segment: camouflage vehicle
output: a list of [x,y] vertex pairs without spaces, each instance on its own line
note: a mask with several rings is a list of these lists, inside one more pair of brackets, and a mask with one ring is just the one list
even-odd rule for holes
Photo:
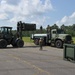
[[[38,42],[40,38],[43,38],[44,42],[44,45],[49,45],[54,46],[58,48],[64,47],[63,46],[63,44],[66,43],[70,44],[72,41],[72,36],[68,34],[65,34],[63,30],[61,29],[52,29],[48,31],[47,32],[44,37],[43,35],[42,37],[43,34],[38,35],[40,34],[37,35],[35,34],[34,33],[33,38],[35,44],[40,44]],[[41,36],[40,37],[40,35],[41,35]]]
[[[72,41],[72,36],[69,34],[65,34],[63,30],[61,29],[53,29],[52,31],[51,29],[50,38],[49,38],[51,46],[55,46],[55,47],[59,48],[63,47],[63,44],[66,43],[70,44]],[[49,34],[48,35],[49,37]]]

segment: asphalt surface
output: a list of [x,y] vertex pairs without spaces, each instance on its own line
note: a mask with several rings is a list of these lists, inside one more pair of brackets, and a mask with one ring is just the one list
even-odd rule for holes
[[0,49],[0,75],[75,75],[75,63],[74,63],[67,61],[63,60],[63,49],[53,48],[55,47],[48,47],[50,46],[43,47],[43,49],[44,50],[40,51],[38,46],[34,46],[30,45],[32,46],[28,45],[30,46],[26,46],[22,48],[13,48],[9,46],[8,48],[4,49]]

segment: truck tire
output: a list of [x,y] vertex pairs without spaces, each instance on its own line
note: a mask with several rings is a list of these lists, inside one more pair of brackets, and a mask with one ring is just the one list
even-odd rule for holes
[[13,47],[17,47],[16,44],[15,40],[17,39],[13,39],[11,43],[11,44]]
[[34,42],[35,45],[39,45],[39,40],[37,39],[35,39]]
[[58,48],[62,48],[63,46],[63,42],[61,40],[57,40],[55,43],[55,46]]
[[24,41],[20,39],[18,39],[16,43],[16,46],[19,47],[23,47],[24,45]]
[[1,39],[0,42],[0,48],[6,48],[7,46],[7,41],[3,39]]

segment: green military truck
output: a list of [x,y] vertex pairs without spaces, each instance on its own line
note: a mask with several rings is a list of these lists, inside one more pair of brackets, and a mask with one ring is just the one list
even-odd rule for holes
[[[38,33],[38,35],[34,34],[31,36],[34,38],[31,38],[35,41],[33,42],[38,45],[40,43],[38,43],[40,38],[43,38],[44,42],[44,45],[51,44],[49,45],[54,46],[58,48],[62,48],[64,43],[66,43],[70,44],[72,41],[72,36],[68,34],[66,34],[65,35],[64,30],[60,29],[51,29],[46,31],[48,32],[44,35],[42,34],[39,35]],[[40,37],[40,35],[41,35],[41,36]]]

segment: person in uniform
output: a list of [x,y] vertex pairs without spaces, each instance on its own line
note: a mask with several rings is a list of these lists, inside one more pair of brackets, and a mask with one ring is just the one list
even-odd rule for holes
[[44,49],[42,48],[43,44],[43,39],[41,37],[39,41],[40,50]]

